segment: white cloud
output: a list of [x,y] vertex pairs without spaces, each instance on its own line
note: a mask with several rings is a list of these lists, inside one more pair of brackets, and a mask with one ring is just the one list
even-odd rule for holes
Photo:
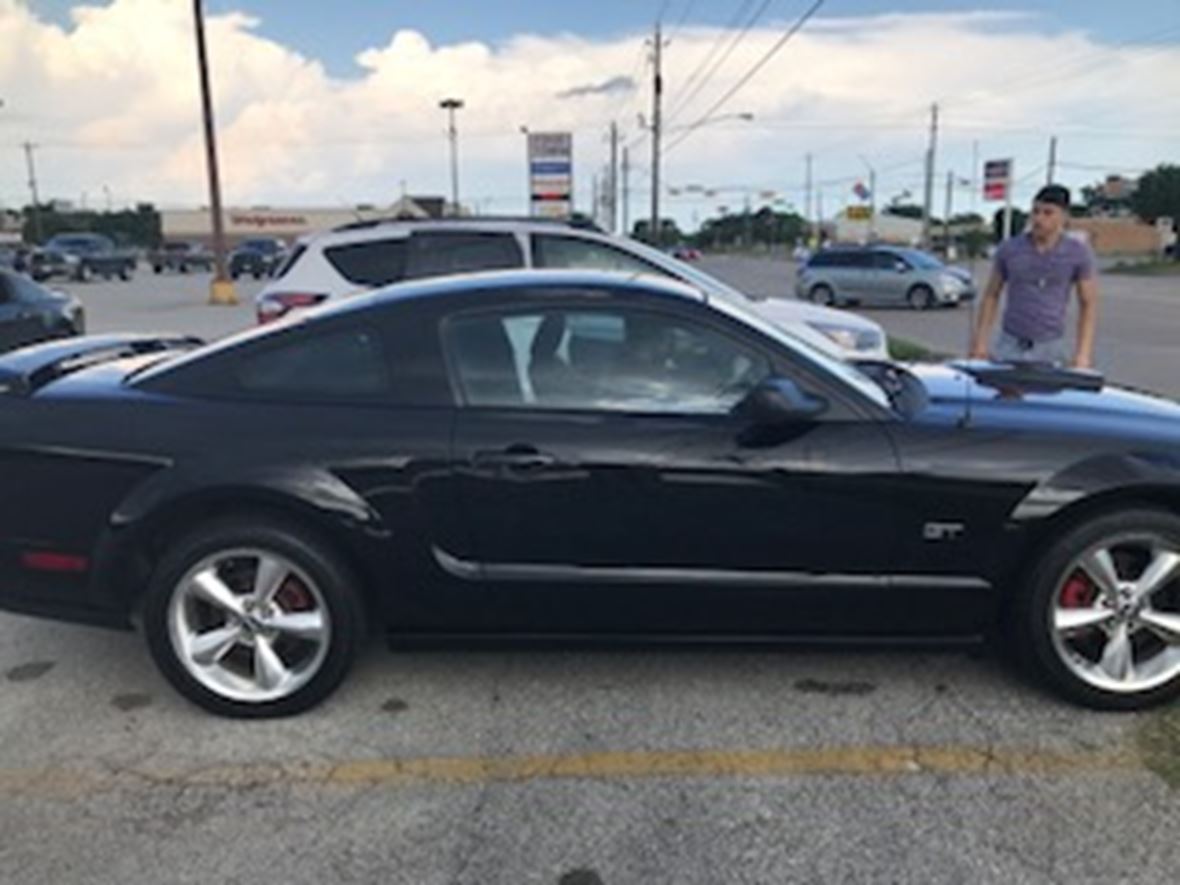
[[[1024,15],[982,12],[819,19],[802,32],[723,110],[753,112],[754,123],[731,121],[703,128],[667,155],[665,182],[775,189],[800,206],[804,153],[815,153],[816,180],[828,182],[828,210],[845,201],[863,153],[878,167],[884,197],[919,184],[929,102],[944,103],[940,166],[968,174],[973,140],[984,156],[1014,155],[1029,186],[1039,179],[1049,133],[1059,133],[1064,163],[1135,169],[1180,155],[1180,46],[1105,46],[1083,31],[1048,35]],[[475,42],[436,46],[425,35],[401,30],[356,56],[361,72],[353,79],[332,78],[318,61],[261,36],[255,19],[232,13],[210,17],[208,28],[227,201],[236,204],[326,204],[391,201],[404,180],[411,191],[443,193],[448,188],[444,118],[436,102],[453,93],[467,102],[459,116],[463,193],[495,211],[521,211],[524,187],[522,126],[575,130],[580,191],[605,155],[603,132],[612,116],[637,140],[636,112],[649,110],[646,83],[631,94],[587,94],[561,101],[557,94],[639,74],[643,34],[598,41],[571,36],[521,35],[498,46]],[[168,205],[200,205],[205,197],[190,5],[166,0],[118,0],[106,6],[77,7],[66,30],[40,20],[16,0],[0,2],[0,201],[11,204],[25,198],[22,140],[37,141],[43,193],[74,199],[87,191],[93,201],[107,184],[119,201],[145,199]],[[777,40],[788,21],[753,31],[697,99],[670,120],[669,142]],[[683,84],[719,34],[712,28],[684,28],[665,54],[668,107],[675,110]],[[1061,178],[1079,185],[1101,173],[1063,166]],[[643,214],[645,180],[635,175],[633,215]],[[738,205],[743,195],[733,189],[712,201]],[[646,165],[649,148],[637,144],[632,163]],[[674,199],[669,202],[686,219],[693,205]]]

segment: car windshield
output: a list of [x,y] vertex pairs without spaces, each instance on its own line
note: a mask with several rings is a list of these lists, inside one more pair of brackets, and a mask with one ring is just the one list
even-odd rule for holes
[[279,250],[279,246],[275,241],[269,240],[247,240],[242,244],[242,248],[269,254],[275,253]]

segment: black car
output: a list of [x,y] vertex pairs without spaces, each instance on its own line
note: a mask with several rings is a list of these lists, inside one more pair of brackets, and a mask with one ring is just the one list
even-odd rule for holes
[[84,311],[80,301],[75,297],[44,288],[23,275],[10,270],[0,269],[0,352],[49,339],[81,335],[85,328]]
[[109,336],[28,348],[0,360],[0,498],[21,504],[0,509],[0,595],[8,609],[119,627],[141,626],[157,665],[183,694],[214,712],[241,716],[286,715],[316,704],[339,684],[370,627],[398,642],[479,643],[495,639],[975,641],[1000,623],[1030,666],[1066,697],[1097,707],[1134,708],[1176,697],[1180,688],[1180,405],[1106,386],[1094,375],[980,364],[915,368],[877,362],[860,370],[811,349],[741,309],[668,281],[584,272],[495,272],[398,285],[205,346],[147,336]]
[[247,275],[259,279],[272,276],[282,263],[286,255],[286,246],[281,240],[261,238],[244,240],[229,256],[229,272],[234,279]]

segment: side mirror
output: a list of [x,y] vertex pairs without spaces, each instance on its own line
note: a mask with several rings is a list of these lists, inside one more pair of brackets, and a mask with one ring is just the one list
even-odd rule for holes
[[828,409],[828,402],[824,398],[807,393],[789,379],[782,377],[770,377],[759,383],[735,408],[735,414],[758,426],[769,426],[816,418]]

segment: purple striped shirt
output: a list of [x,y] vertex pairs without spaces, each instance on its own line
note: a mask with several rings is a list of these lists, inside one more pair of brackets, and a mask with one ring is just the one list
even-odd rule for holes
[[1095,272],[1094,258],[1088,244],[1074,237],[1064,234],[1054,247],[1044,252],[1038,251],[1030,234],[1024,233],[1005,240],[995,254],[995,267],[1007,285],[1007,300],[1003,320],[1003,330],[1016,337],[1035,342],[1064,338],[1066,314],[1071,290],[1077,282],[1091,278]]

